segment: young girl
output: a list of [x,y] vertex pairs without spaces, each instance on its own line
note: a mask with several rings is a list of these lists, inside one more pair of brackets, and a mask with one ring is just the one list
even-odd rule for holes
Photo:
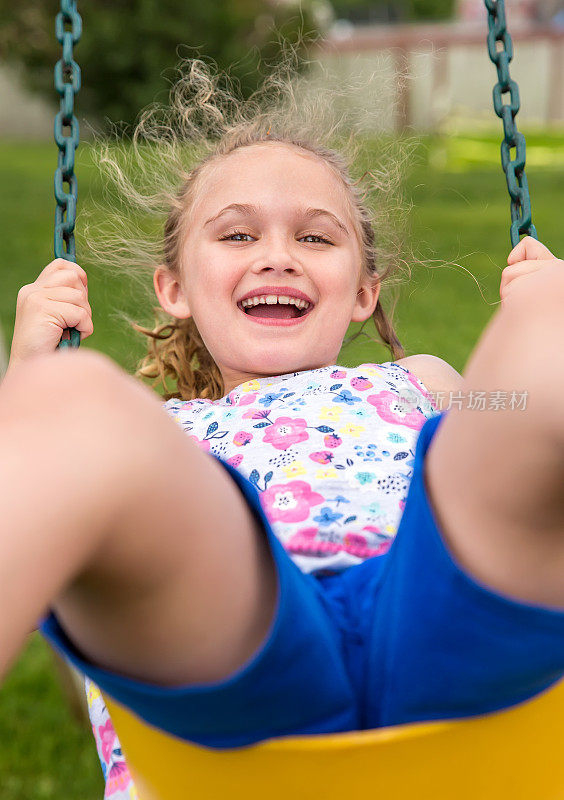
[[[0,676],[8,667],[39,619],[44,635],[103,690],[149,722],[177,736],[212,748],[230,748],[289,734],[327,733],[487,713],[528,699],[560,679],[564,670],[564,459],[564,425],[561,407],[564,265],[541,244],[527,237],[510,254],[501,287],[502,305],[487,326],[462,377],[441,359],[428,355],[405,357],[379,299],[384,264],[369,213],[338,152],[291,134],[273,111],[231,121],[217,112],[203,67],[194,63],[189,80],[199,80],[197,100],[221,133],[179,184],[166,220],[162,263],[153,270],[156,297],[175,323],[150,333],[154,347],[140,374],[177,377],[179,390],[164,403],[107,358],[88,350],[53,352],[63,329],[74,325],[85,337],[93,333],[85,273],[78,265],[57,259],[20,292],[9,370],[0,390],[2,532],[0,553],[0,627]],[[346,368],[336,364],[349,323],[372,317],[395,360]],[[434,406],[432,393],[455,393],[447,410]],[[156,134],[146,159],[163,164]]]

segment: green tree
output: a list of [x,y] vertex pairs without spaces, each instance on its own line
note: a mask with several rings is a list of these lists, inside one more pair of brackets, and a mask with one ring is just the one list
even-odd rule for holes
[[[304,0],[300,3],[275,0],[204,0],[197,2],[176,0],[79,0],[78,8],[83,20],[83,36],[74,53],[82,71],[83,83],[79,101],[79,113],[99,120],[106,117],[115,122],[133,123],[139,110],[154,100],[165,101],[179,58],[188,55],[209,57],[240,82],[242,94],[246,96],[258,85],[260,74],[257,68],[261,63],[273,64],[280,50],[279,37],[293,43],[300,41],[298,54],[307,46],[302,37],[313,39],[316,35],[312,1]],[[26,86],[48,98],[58,99],[53,87],[53,68],[62,51],[54,35],[54,21],[59,8],[59,0],[0,0],[0,59],[23,64]]]
[[333,0],[332,4],[337,17],[359,22],[375,22],[380,21],[401,22],[421,20],[444,19],[452,17],[456,0]]

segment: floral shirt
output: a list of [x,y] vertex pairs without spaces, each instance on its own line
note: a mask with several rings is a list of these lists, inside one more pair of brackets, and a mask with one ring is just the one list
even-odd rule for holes
[[[398,529],[411,478],[417,437],[425,421],[438,412],[427,389],[411,372],[395,361],[349,368],[334,366],[247,381],[218,401],[171,399],[163,407],[195,443],[206,452],[213,453],[240,471],[258,490],[261,504],[273,529],[291,557],[303,571],[321,574],[340,570],[386,552]],[[99,691],[87,680],[87,690],[91,719],[106,782],[106,799],[130,800],[136,796],[116,735]]]
[[397,530],[411,477],[415,446],[420,427],[435,412],[429,392],[409,370],[394,362],[349,368],[334,366],[247,381],[220,400],[169,400],[163,407],[202,450],[219,456],[249,479],[258,490],[261,503],[274,531],[294,561],[306,573],[342,569],[386,551]]

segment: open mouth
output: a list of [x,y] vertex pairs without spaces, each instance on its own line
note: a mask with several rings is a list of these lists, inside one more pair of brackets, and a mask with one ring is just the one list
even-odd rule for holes
[[258,318],[276,320],[291,320],[300,318],[306,316],[312,309],[314,305],[303,301],[299,301],[301,307],[292,302],[260,302],[253,304],[247,301],[238,302],[238,307],[248,316]]

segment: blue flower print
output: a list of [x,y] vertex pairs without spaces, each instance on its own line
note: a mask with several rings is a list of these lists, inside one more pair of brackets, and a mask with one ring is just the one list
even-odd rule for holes
[[364,508],[371,514],[376,515],[380,514],[382,510],[381,505],[379,502],[374,502]]
[[351,410],[350,414],[358,418],[364,418],[368,416],[368,412],[366,409],[362,408],[357,408],[359,409]]
[[355,445],[356,455],[364,461],[370,461],[374,462],[382,460],[378,454],[377,446],[373,444],[369,444],[367,447],[366,452],[361,445]]
[[358,472],[355,476],[361,485],[363,485],[367,483],[371,483],[376,477],[374,473],[368,472]]
[[395,443],[403,443],[407,440],[406,439],[405,437],[399,434],[394,432],[390,432],[387,436],[388,441]]
[[336,502],[338,506],[339,504],[340,503],[350,503],[350,500],[345,497],[341,495],[337,495],[336,497],[331,499],[330,501],[328,498],[328,502]]
[[333,398],[333,402],[337,403],[342,402],[348,405],[353,405],[354,403],[361,402],[361,397],[355,397],[348,389],[343,389]]
[[333,511],[328,507],[324,506],[320,511],[319,515],[314,517],[314,521],[319,522],[320,525],[328,525],[333,522],[334,522],[343,517],[343,514],[337,513]]
[[265,406],[269,406],[275,401],[280,398],[285,394],[285,389],[277,393],[270,393],[265,395],[259,399],[259,403],[263,404]]

